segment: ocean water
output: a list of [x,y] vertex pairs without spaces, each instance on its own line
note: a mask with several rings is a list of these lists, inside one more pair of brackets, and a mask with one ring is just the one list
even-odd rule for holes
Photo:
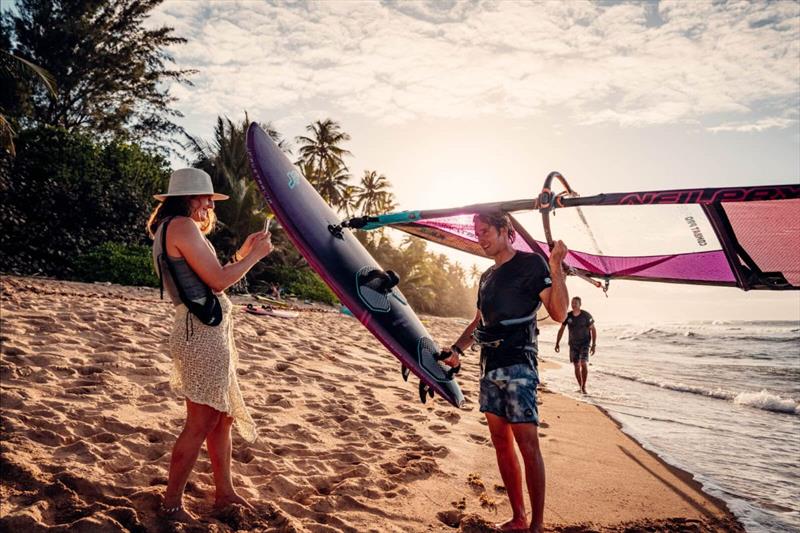
[[540,337],[540,357],[563,364],[560,369],[543,372],[543,380],[550,389],[603,407],[623,426],[623,430],[668,462],[693,474],[707,492],[725,501],[749,532],[800,532],[800,322],[748,321],[667,323],[649,326],[598,324],[598,349],[590,364],[586,395],[579,394],[565,340],[560,355],[552,350],[558,327],[543,327]]

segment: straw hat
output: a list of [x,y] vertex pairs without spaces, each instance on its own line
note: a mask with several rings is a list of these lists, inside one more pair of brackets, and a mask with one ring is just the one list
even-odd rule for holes
[[210,176],[203,170],[192,168],[183,168],[175,171],[171,174],[167,193],[154,195],[157,200],[162,201],[171,196],[180,196],[211,195],[214,201],[228,200],[229,196],[214,192]]

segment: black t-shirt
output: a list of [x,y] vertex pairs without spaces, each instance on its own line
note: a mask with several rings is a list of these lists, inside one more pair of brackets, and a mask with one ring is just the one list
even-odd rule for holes
[[569,346],[580,346],[589,344],[591,339],[590,326],[594,324],[593,316],[586,311],[581,310],[577,316],[573,315],[571,310],[562,324],[568,327],[569,335]]
[[518,349],[482,347],[481,356],[485,364],[484,372],[521,363],[535,363],[536,348],[535,337],[535,313],[541,303],[539,293],[552,285],[548,264],[542,256],[534,253],[517,252],[512,259],[499,266],[493,267],[484,272],[480,279],[477,306],[481,313],[484,327],[498,327],[502,321],[512,320],[534,315],[534,319],[529,327],[529,336],[530,342],[525,349]]

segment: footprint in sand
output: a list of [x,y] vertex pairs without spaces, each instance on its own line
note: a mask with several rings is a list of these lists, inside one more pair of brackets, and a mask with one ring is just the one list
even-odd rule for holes
[[486,437],[481,435],[475,434],[468,434],[468,439],[475,443],[479,444],[488,445],[490,440]]
[[37,430],[26,432],[26,436],[30,438],[30,439],[46,446],[53,447],[62,446],[64,443],[64,438],[52,431],[45,429],[39,429]]
[[252,462],[255,458],[255,455],[250,448],[241,448],[234,451],[232,455],[233,459],[241,463],[248,464]]
[[428,426],[430,430],[434,432],[434,433],[441,434],[449,433],[450,431],[447,427],[441,424],[433,424],[429,426]]
[[461,416],[455,411],[436,410],[434,413],[435,414],[449,423],[454,424],[460,421]]

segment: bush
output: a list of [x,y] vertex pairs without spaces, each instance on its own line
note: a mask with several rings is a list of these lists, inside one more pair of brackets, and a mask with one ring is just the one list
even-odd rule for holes
[[273,265],[267,267],[258,277],[258,282],[264,282],[254,284],[254,290],[265,290],[270,283],[276,283],[287,292],[291,293],[300,298],[336,305],[338,301],[335,295],[325,283],[309,267],[295,268],[284,266]]
[[83,255],[104,243],[113,242],[134,245],[147,244],[145,224],[150,211],[156,203],[152,195],[165,189],[169,174],[169,164],[162,157],[145,152],[138,146],[117,141],[101,143],[86,134],[69,132],[60,128],[42,127],[21,132],[17,142],[17,156],[0,176],[0,270],[22,274],[38,273],[70,278],[73,258]]
[[155,272],[152,261],[151,248],[139,245],[130,245],[108,242],[94,248],[75,259],[72,267],[74,279],[87,282],[100,281],[132,286],[148,286],[155,287],[159,286],[159,280]]

